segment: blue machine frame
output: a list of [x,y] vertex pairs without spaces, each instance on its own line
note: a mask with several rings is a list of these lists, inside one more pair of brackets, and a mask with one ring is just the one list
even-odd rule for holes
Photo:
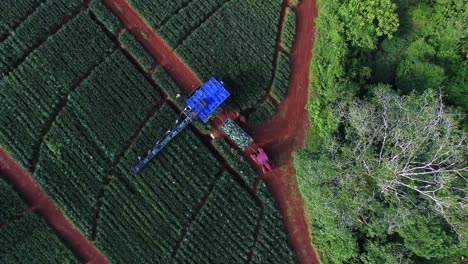
[[224,87],[222,83],[217,81],[213,76],[204,84],[187,100],[186,99],[186,104],[190,107],[191,111],[195,113],[204,123],[208,122],[210,115],[231,95]]
[[195,92],[186,102],[188,106],[182,113],[180,118],[176,122],[176,126],[172,129],[168,131],[162,140],[157,142],[154,147],[149,150],[145,158],[131,168],[133,172],[137,173],[159,153],[172,139],[191,123],[198,117],[204,122],[206,123],[211,115],[230,95],[228,91],[224,87],[222,82],[218,82],[215,78],[212,77]]

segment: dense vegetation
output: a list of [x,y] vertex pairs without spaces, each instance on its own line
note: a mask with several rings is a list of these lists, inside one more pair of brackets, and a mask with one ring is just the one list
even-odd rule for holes
[[0,262],[5,264],[28,263],[79,263],[79,261],[50,228],[44,220],[34,213],[30,212],[23,216],[19,219],[11,222],[7,225],[0,229]]
[[15,191],[12,186],[3,178],[5,176],[0,173],[0,263],[78,263],[78,261],[64,244],[48,226],[46,222],[40,217],[32,212],[27,210],[29,207]]
[[311,124],[306,150],[296,153],[295,160],[301,192],[305,198],[313,242],[325,263],[453,263],[467,255],[466,194],[467,158],[466,112],[468,108],[466,25],[468,14],[465,1],[459,0],[416,1],[390,0],[370,1],[334,0],[330,1],[318,1],[319,15],[317,24],[313,63],[311,67],[311,100],[308,106]]
[[0,226],[2,226],[15,216],[28,208],[27,204],[26,204],[14,190],[12,186],[5,180],[2,178],[4,177],[0,172]]
[[[258,263],[270,263],[266,252],[273,251],[287,263],[295,263],[296,259],[287,239],[282,220],[268,190],[256,193],[253,187],[256,181],[255,174],[246,161],[227,144],[216,145],[200,134],[212,132],[209,127],[195,123],[177,136],[155,160],[137,176],[128,169],[171,127],[183,107],[183,96],[175,98],[181,90],[163,68],[159,68],[151,75],[147,70],[154,62],[127,31],[119,31],[120,23],[101,3],[95,0],[88,6],[79,1],[13,1],[7,0],[5,6],[18,10],[11,16],[1,11],[0,36],[18,46],[14,59],[4,52],[0,54],[0,145],[27,170],[76,227],[113,263],[146,262],[185,262],[192,259],[203,261],[213,257],[227,263],[233,259],[245,262],[250,256]],[[9,246],[0,248],[0,263],[11,259],[26,263],[34,262],[30,258],[35,258],[40,262],[67,263],[69,252],[58,247],[61,243],[43,222],[36,221],[33,214],[27,213],[0,231],[0,239]],[[22,207],[2,189],[10,187],[0,185],[6,204],[2,204],[0,217],[10,220]],[[58,251],[42,256],[22,254],[34,246],[41,248],[40,252]],[[20,36],[25,29],[37,35],[28,37]],[[33,22],[41,17],[45,17],[39,29]],[[234,170],[224,168],[223,155]],[[262,225],[266,226],[256,240],[256,230]],[[186,48],[203,49],[201,44],[193,44]],[[1,42],[0,50],[8,50],[9,46]],[[244,94],[245,100],[251,100],[248,94]],[[274,37],[269,43],[274,47]]]

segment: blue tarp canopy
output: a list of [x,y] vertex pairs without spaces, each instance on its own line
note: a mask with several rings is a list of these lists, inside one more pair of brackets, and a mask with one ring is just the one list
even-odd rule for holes
[[212,77],[196,91],[194,95],[189,98],[186,103],[191,109],[202,121],[206,123],[211,114],[230,96],[229,92],[224,88],[224,86],[213,77]]

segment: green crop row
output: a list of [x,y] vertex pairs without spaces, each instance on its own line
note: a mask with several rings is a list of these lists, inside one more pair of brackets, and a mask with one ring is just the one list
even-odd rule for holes
[[41,156],[39,162],[39,166],[34,176],[35,179],[50,198],[54,200],[73,223],[82,233],[90,239],[93,220],[94,210],[102,183],[106,173],[109,169],[111,165],[110,161],[104,157],[90,137],[83,132],[84,128],[80,125],[78,120],[71,109],[65,109],[64,113],[59,117],[55,125],[51,130],[46,138],[45,145],[41,150]]
[[1,79],[0,108],[0,127],[9,128],[0,130],[0,144],[18,161],[26,168],[31,168],[32,154],[34,146],[41,136],[41,131],[45,129],[47,123],[71,88],[75,84],[89,71],[104,58],[113,46],[112,42],[98,27],[94,21],[90,18],[88,13],[84,12],[71,21],[28,56],[26,60],[7,76]]
[[296,257],[288,241],[285,231],[283,220],[277,209],[272,196],[264,183],[262,183],[257,193],[264,203],[263,208],[263,218],[261,224],[261,228],[258,241],[256,245],[253,262],[257,264],[264,263],[297,263]]
[[[266,1],[231,1],[227,2],[209,16],[203,18],[204,21],[187,31],[181,30],[179,35],[187,37],[176,49],[177,54],[190,66],[201,79],[207,79],[212,76],[218,77],[224,80],[231,92],[231,96],[227,103],[235,110],[241,110],[254,106],[267,92],[268,84],[272,74],[272,61],[275,49],[277,30],[282,1],[274,0]],[[177,33],[177,28],[172,30]]]
[[112,54],[87,77],[70,97],[69,102],[70,107],[76,110],[76,114],[83,126],[86,127],[88,132],[108,156],[113,159],[120,149],[132,135],[138,126],[142,123],[152,107],[160,103],[161,97],[153,86],[135,69],[122,52],[119,51]]
[[232,148],[226,140],[222,138],[220,138],[213,141],[213,145],[218,152],[222,155],[238,174],[246,181],[247,185],[253,188],[255,181],[256,174],[254,170],[253,170],[251,166],[236,149]]
[[95,14],[99,21],[101,21],[106,27],[110,32],[115,33],[118,31],[121,26],[121,24],[118,18],[103,4],[101,0],[93,0],[90,5],[90,7],[91,11]]
[[41,5],[17,27],[14,30],[5,40],[0,43],[0,76],[6,72],[9,66],[20,61],[22,57],[26,54],[31,47],[45,40],[48,36],[51,29],[58,26],[63,23],[64,17],[70,15],[80,7],[82,1],[76,0],[52,0]]
[[256,125],[260,124],[271,118],[274,114],[277,107],[276,103],[269,99],[268,100],[260,105],[254,112],[250,114],[248,118],[248,122],[251,124]]
[[201,210],[195,220],[190,226],[186,235],[183,240],[180,248],[175,257],[175,263],[242,263],[246,262],[248,254],[254,242],[254,231],[259,216],[258,209],[254,201],[246,191],[242,189],[232,178],[232,176],[226,173],[222,177],[217,183],[205,206]]
[[119,37],[119,41],[123,47],[127,49],[129,52],[138,62],[145,70],[148,70],[154,65],[155,61],[153,59],[141,45],[134,37],[129,31],[125,30],[125,31],[121,33]]
[[45,221],[34,213],[29,213],[19,219],[13,222],[0,230],[0,263],[6,264],[21,263],[80,263],[77,259],[49,227]]
[[171,1],[161,0],[128,0],[129,3],[136,9],[138,13],[144,17],[149,24],[155,29],[157,29],[174,15],[182,8],[193,0],[175,0]]
[[[142,124],[152,105],[161,99],[151,85],[142,77],[121,52],[115,52],[102,63],[96,67],[74,92],[69,95],[68,103],[64,110],[58,117],[45,139],[38,170],[35,177],[47,193],[57,201],[68,215],[85,234],[90,234],[93,212],[103,179],[108,173],[111,160],[115,160],[117,154]],[[59,186],[69,186],[61,191]],[[83,171],[87,171],[85,177],[81,175]]]
[[293,46],[295,36],[296,32],[296,11],[290,8],[286,8],[286,14],[283,26],[281,40],[282,45],[284,49],[288,52],[290,52]]
[[[163,137],[165,131],[174,125],[173,121],[177,116],[169,107],[164,106],[145,128],[120,163],[114,179],[106,190],[101,216],[98,227],[97,245],[114,263],[127,263],[131,261],[144,262],[166,262],[179,237],[183,226],[189,222],[194,211],[208,191],[211,184],[220,170],[220,165],[209,152],[208,148],[201,143],[189,129],[183,131],[172,141],[138,174],[131,173],[129,168],[137,162],[136,157],[143,154]],[[131,241],[126,241],[131,237],[135,238]]]
[[290,59],[287,55],[282,52],[281,51],[278,55],[278,59],[275,79],[273,83],[272,90],[272,94],[281,101],[286,97],[289,83],[289,78],[291,73],[290,64]]
[[166,23],[157,29],[158,33],[162,36],[169,46],[176,47],[183,39],[186,34],[190,32],[200,24],[208,15],[214,11],[222,4],[229,0],[194,0],[187,5],[182,8],[177,14],[175,14],[168,19]]
[[3,178],[5,176],[0,173],[0,227],[7,222],[13,217],[17,215],[28,208],[28,206],[14,190],[12,186]]
[[42,5],[45,0],[25,0],[21,1],[15,0],[2,0],[0,7],[0,40],[3,40],[14,31],[17,26],[21,24],[21,22],[25,20],[29,14]]

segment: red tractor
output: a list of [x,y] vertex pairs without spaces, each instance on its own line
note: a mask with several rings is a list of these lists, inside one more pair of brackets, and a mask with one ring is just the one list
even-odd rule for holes
[[250,157],[254,160],[256,164],[261,165],[264,171],[271,171],[272,169],[272,167],[270,163],[269,164],[269,159],[268,157],[262,148],[258,148],[255,152],[255,153],[250,155]]

